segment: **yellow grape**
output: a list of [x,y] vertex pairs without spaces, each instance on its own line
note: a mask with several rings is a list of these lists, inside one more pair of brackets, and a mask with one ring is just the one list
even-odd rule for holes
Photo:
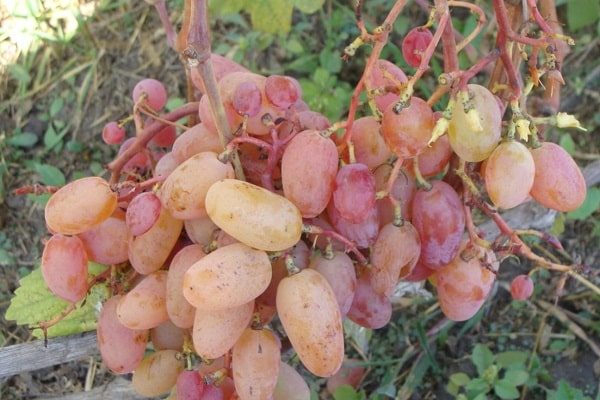
[[260,400],[269,398],[273,394],[277,381],[281,359],[281,352],[278,340],[270,330],[266,329],[257,329],[247,328],[235,344],[232,351],[232,371],[235,387],[240,400]]
[[99,177],[85,177],[69,183],[61,188],[51,196],[45,207],[45,217],[48,228],[53,232],[68,235],[75,235],[89,230],[107,219],[113,212],[117,205],[117,194],[112,191],[107,181]]
[[197,353],[202,357],[208,359],[215,359],[221,357],[231,349],[247,327],[251,319],[254,308],[254,299],[246,303],[232,308],[215,310],[196,310],[192,335],[194,347]]
[[344,356],[344,340],[341,315],[338,303],[334,293],[326,279],[317,271],[310,269],[304,269],[298,273],[284,278],[278,286],[276,301],[277,310],[284,329],[304,366],[315,375],[322,377],[332,376],[341,366]]
[[183,294],[183,281],[184,275],[192,265],[206,255],[201,245],[194,244],[185,247],[178,251],[172,260],[167,275],[166,289],[167,293],[166,303],[167,311],[171,320],[177,326],[183,328],[188,328],[192,327],[195,313],[194,307],[186,300]]
[[496,147],[492,153],[486,160],[486,165],[484,175],[486,189],[490,198],[495,205],[500,208],[507,209],[512,208],[520,204],[527,199],[534,182],[535,170],[534,160],[530,152],[525,145],[516,141],[511,141],[502,143]]
[[175,385],[179,374],[184,368],[183,359],[178,356],[178,351],[168,349],[166,350],[160,350],[145,357],[135,370],[132,379],[132,384],[136,392],[143,396],[149,397],[156,396],[166,393]]
[[182,219],[190,219],[199,218],[206,215],[205,208],[205,200],[207,192],[213,183],[225,178],[231,178],[234,176],[233,167],[228,163],[223,163],[217,159],[217,153],[206,151],[194,155],[179,165],[168,177],[164,182],[159,193],[163,205],[175,218]]
[[213,184],[208,191],[206,198],[206,209],[213,222],[228,234],[251,247],[267,251],[280,251],[291,247],[299,241],[302,230],[302,216],[296,206],[284,197],[271,192],[259,186],[246,182],[233,179],[224,179]]
[[129,292],[122,297],[117,307],[117,314],[120,322],[129,328],[134,329],[148,329],[153,328],[163,323],[169,319],[166,306],[166,293],[167,271],[157,271],[146,276]]
[[273,400],[311,400],[311,395],[310,388],[300,373],[295,369],[289,365],[281,361],[279,369],[279,373],[277,383],[273,395]]
[[452,149],[464,160],[470,162],[478,162],[483,160],[488,157],[497,145],[500,138],[501,131],[502,115],[499,105],[494,95],[485,87],[475,84],[469,84],[468,87],[473,96],[472,101],[474,108],[478,113],[481,130],[475,125],[470,122],[461,102],[457,101],[452,117],[449,123],[448,133]]
[[104,364],[113,372],[119,374],[126,374],[132,372],[141,361],[144,355],[148,338],[148,330],[135,330],[125,327],[118,319],[116,310],[118,304],[121,299],[121,294],[108,299],[103,305],[98,318],[97,331],[99,349]]
[[158,219],[152,227],[146,232],[139,236],[130,236],[129,240],[128,249],[129,259],[134,269],[141,274],[148,274],[161,268],[167,259],[173,248],[180,234],[184,222],[175,218],[163,207]]
[[264,251],[254,249],[242,243],[234,243],[217,249],[193,264],[184,275],[183,284],[183,292],[186,299],[195,307],[205,310],[216,310],[238,306],[253,300],[267,288],[271,279],[272,271],[270,260]]

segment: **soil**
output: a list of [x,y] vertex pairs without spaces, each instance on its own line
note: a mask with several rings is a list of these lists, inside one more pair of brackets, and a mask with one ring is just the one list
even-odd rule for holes
[[[6,172],[2,175],[5,190],[0,201],[0,229],[5,238],[0,240],[8,255],[0,270],[0,347],[33,341],[28,329],[3,319],[11,294],[18,286],[18,280],[34,267],[40,256],[44,241],[48,236],[41,206],[28,196],[14,194],[12,190],[39,183],[39,176],[29,168],[23,168],[29,159],[58,167],[69,180],[79,172],[89,172],[92,162],[103,163],[111,159],[116,150],[103,145],[100,138],[102,127],[108,121],[125,117],[132,105],[129,93],[136,82],[145,77],[160,79],[171,91],[172,96],[185,97],[185,79],[178,55],[166,46],[163,31],[154,12],[142,1],[105,13],[99,13],[89,17],[86,24],[87,33],[73,39],[71,46],[50,46],[49,69],[56,71],[68,60],[75,57],[80,65],[95,56],[95,66],[75,73],[71,79],[52,77],[55,81],[32,96],[20,97],[14,93],[18,85],[1,69],[0,90],[0,131],[7,136],[16,129],[39,136],[38,144],[21,152],[17,159],[8,146],[0,145]],[[505,284],[498,287],[480,322],[462,333],[463,324],[455,324],[447,332],[447,340],[434,343],[435,358],[441,370],[426,377],[423,386],[413,393],[412,399],[438,399],[451,398],[444,389],[448,374],[461,370],[470,373],[474,371],[468,359],[474,343],[487,343],[493,352],[511,349],[531,350],[539,332],[543,332],[538,352],[553,381],[544,384],[550,388],[562,378],[591,397],[598,396],[600,369],[599,357],[577,333],[572,324],[580,324],[589,341],[600,344],[600,328],[598,324],[598,299],[587,295],[583,287],[572,279],[567,280],[557,307],[571,324],[561,321],[558,315],[548,315],[535,301],[516,308],[505,288],[511,277],[529,268],[505,262],[498,279]],[[83,360],[27,372],[0,382],[0,398],[5,399],[52,398],[83,391],[90,368],[90,360]],[[565,111],[576,111],[583,125],[594,118],[600,100],[599,69],[587,60],[600,59],[600,40],[591,39],[589,46],[568,57],[569,77],[587,76],[582,85],[585,89],[576,93],[568,86],[564,95]],[[598,262],[600,255],[598,236],[593,235],[594,221],[569,222],[562,238],[566,253],[557,255],[590,266],[583,271],[587,279],[599,286]],[[389,327],[374,333],[370,346],[388,357],[401,357],[406,349],[404,343],[417,343],[412,331]],[[84,146],[80,153],[44,149],[43,138],[49,124],[63,120],[71,127],[65,141],[77,141]],[[423,301],[398,307],[394,326],[421,315],[432,303]],[[557,276],[544,276],[544,281],[537,283],[547,293],[538,297],[552,302]],[[577,140],[577,146],[589,154],[598,154],[599,139],[591,136]],[[91,357],[99,367],[93,381],[96,387],[115,378],[102,367],[98,357]],[[61,96],[67,100],[65,106],[49,121],[45,118],[52,99]],[[386,369],[378,368],[362,384],[368,390],[377,389]],[[68,95],[85,84],[88,74],[92,74],[91,83],[78,106]],[[541,390],[526,398],[545,398]],[[441,319],[434,316],[425,324],[433,325]],[[556,340],[564,337],[564,348],[557,347]],[[0,18],[7,15],[0,2]],[[90,51],[90,44],[97,46]]]

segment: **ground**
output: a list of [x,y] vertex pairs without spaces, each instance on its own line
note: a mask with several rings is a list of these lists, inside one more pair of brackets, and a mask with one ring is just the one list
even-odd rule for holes
[[[69,180],[81,174],[97,173],[116,151],[104,145],[100,138],[102,127],[108,121],[125,117],[131,108],[130,90],[140,78],[153,77],[165,83],[174,98],[185,96],[185,79],[178,55],[166,46],[164,35],[153,9],[144,2],[79,2],[79,8],[69,8],[75,1],[33,2],[44,7],[34,14],[44,18],[26,20],[25,30],[44,32],[47,40],[33,41],[39,47],[26,49],[23,36],[1,36],[0,49],[0,65],[0,139],[2,184],[0,192],[0,346],[19,344],[33,339],[27,329],[4,319],[4,313],[20,278],[33,269],[40,256],[43,240],[48,237],[43,217],[43,207],[30,196],[14,194],[13,190],[57,178],[47,166],[57,167]],[[477,376],[469,360],[474,344],[485,343],[495,354],[507,350],[531,351],[534,347],[551,381],[545,382],[540,371],[538,384],[550,389],[562,378],[591,397],[598,396],[600,371],[599,354],[592,351],[593,343],[600,343],[598,298],[574,279],[568,279],[556,307],[547,312],[543,306],[552,302],[559,277],[555,274],[540,274],[535,300],[521,304],[512,302],[506,288],[510,278],[528,267],[506,261],[503,265],[495,293],[475,323],[438,327],[441,316],[433,301],[417,296],[397,303],[393,324],[374,333],[369,345],[370,372],[360,386],[369,393],[383,391],[390,366],[376,366],[407,355],[406,365],[389,381],[398,387],[408,388],[405,378],[409,368],[429,356],[431,363],[411,398],[417,399],[450,398],[444,388],[451,373],[461,371]],[[577,31],[579,44],[566,60],[565,80],[568,84],[563,94],[563,110],[577,114],[583,125],[592,128],[587,135],[573,135],[577,159],[583,167],[598,158],[600,139],[598,135],[600,92],[600,41],[592,29]],[[15,376],[0,384],[0,398],[34,398],[81,391],[88,371],[88,360]],[[582,272],[592,283],[600,284],[598,272],[599,247],[596,214],[582,221],[567,220],[561,239],[566,251],[553,254],[564,262],[572,261],[586,265]],[[284,46],[274,44],[261,52],[252,47],[247,51],[253,65],[268,70],[285,68]],[[218,48],[237,54],[242,51],[232,42],[241,28],[232,19],[214,24]],[[7,30],[25,19],[9,15],[11,1],[0,0],[0,19]],[[20,133],[31,133],[36,139],[25,145],[9,141]],[[102,367],[96,375],[96,385],[112,378]],[[360,331],[354,337],[356,353],[366,349],[357,343],[365,337]],[[425,339],[426,332],[437,327],[442,332],[429,341]],[[529,398],[546,398],[540,387],[529,392]],[[413,347],[429,342],[427,354]],[[344,70],[352,80],[352,69],[346,66]],[[346,13],[348,24],[352,24],[352,13]],[[552,139],[557,141],[562,137],[555,131]],[[66,10],[63,14],[51,10]]]

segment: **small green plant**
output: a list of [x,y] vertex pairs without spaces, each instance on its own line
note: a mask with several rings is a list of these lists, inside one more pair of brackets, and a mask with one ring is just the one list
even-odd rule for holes
[[518,387],[531,383],[531,375],[527,367],[528,352],[520,351],[505,351],[494,355],[490,349],[482,344],[477,344],[472,352],[471,361],[477,370],[477,377],[472,378],[465,371],[452,374],[446,387],[447,391],[457,399],[480,400],[488,399],[488,394],[492,393],[499,399],[516,399],[521,396]]

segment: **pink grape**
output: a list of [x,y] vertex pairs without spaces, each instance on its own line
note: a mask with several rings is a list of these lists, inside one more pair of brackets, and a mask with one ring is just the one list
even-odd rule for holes
[[527,275],[518,275],[511,281],[510,288],[510,292],[514,300],[525,300],[529,298],[533,293],[534,289],[534,285],[532,279]]
[[131,329],[147,329],[154,328],[170,319],[166,307],[166,297],[167,271],[157,271],[143,277],[141,281],[130,291],[122,297],[117,306],[117,315],[121,323]]
[[348,318],[357,324],[366,328],[373,329],[380,329],[389,323],[392,313],[392,305],[389,298],[376,292],[371,285],[370,281],[371,279],[369,270],[365,269],[357,280],[356,290],[352,304],[347,314]]
[[176,383],[177,400],[201,400],[204,390],[204,384],[201,376],[199,372],[194,370],[183,370],[178,375]]
[[140,81],[135,85],[132,92],[132,96],[134,103],[137,103],[142,95],[148,96],[145,100],[149,107],[156,111],[161,110],[165,105],[167,101],[167,92],[163,84],[155,79],[148,78]]
[[325,277],[333,290],[339,305],[342,318],[346,315],[352,304],[356,287],[356,276],[352,259],[346,253],[339,251],[335,251],[332,258],[324,257],[321,253],[317,254],[310,262],[309,267],[315,270]]
[[341,217],[339,213],[331,201],[327,209],[327,214],[333,226],[337,232],[345,237],[349,240],[355,243],[358,248],[367,248],[375,242],[379,231],[379,217],[377,208],[373,207],[364,221],[356,224],[351,223]]
[[358,163],[344,165],[337,173],[332,197],[334,206],[344,220],[350,223],[357,224],[366,220],[372,210],[375,206],[376,196],[376,191],[375,178],[366,165]]
[[106,124],[103,129],[102,134],[103,139],[106,144],[113,145],[121,143],[124,139],[126,135],[126,129],[120,126],[117,121],[111,121]]
[[298,90],[298,85],[291,79],[285,76],[276,75],[272,75],[266,78],[264,90],[267,99],[278,108],[283,109],[287,109],[297,101],[300,97]]
[[357,119],[352,126],[351,133],[351,139],[354,146],[354,151],[357,163],[365,164],[371,171],[382,164],[391,157],[392,153],[386,144],[381,133],[381,125],[373,116],[368,116]]
[[173,155],[179,164],[190,158],[196,154],[207,151],[218,153],[222,151],[223,147],[216,131],[209,130],[205,123],[198,123],[188,129],[176,138],[172,148]]
[[166,349],[170,349],[179,351],[183,351],[183,348],[186,332],[185,330],[175,325],[170,319],[150,330],[150,336],[154,349],[159,350]]
[[160,200],[153,192],[144,192],[136,196],[129,204],[126,213],[126,222],[129,230],[132,235],[137,236],[144,234],[155,224],[159,217],[162,207]]
[[177,131],[175,126],[171,125],[167,125],[162,129],[152,138],[151,142],[159,147],[168,147],[172,146],[175,140],[177,135]]
[[86,296],[88,288],[87,280],[88,278],[88,258],[83,244],[79,238],[66,236],[59,234],[55,234],[49,239],[44,248],[41,263],[41,269],[44,280],[51,291],[57,296],[69,302],[77,302],[81,300]]
[[97,263],[106,265],[122,263],[128,261],[128,248],[127,244],[129,235],[129,231],[125,219],[125,213],[117,207],[111,216],[98,225],[78,235],[84,246],[89,259]]
[[[396,103],[398,99],[397,90],[399,90],[400,85],[407,82],[408,78],[400,68],[388,60],[378,59],[374,64],[370,71],[369,75],[367,76],[368,88],[372,90],[375,89],[383,93],[374,96],[374,100],[378,110],[382,112],[392,103]],[[389,89],[395,89],[392,91]]]
[[258,114],[260,110],[262,102],[262,96],[260,88],[253,81],[244,81],[239,83],[235,89],[232,100],[232,104],[233,108],[239,115],[252,117]]
[[[138,172],[142,171],[147,168],[149,164],[149,160],[148,156],[145,151],[140,151],[129,159],[123,167],[123,171],[133,171]],[[118,156],[122,154],[130,148],[136,140],[135,136],[125,140],[121,145],[118,152]]]
[[405,60],[411,67],[416,68],[420,66],[424,52],[433,39],[433,35],[429,29],[424,29],[420,27],[417,27],[410,30],[403,39],[402,46],[402,53]]

